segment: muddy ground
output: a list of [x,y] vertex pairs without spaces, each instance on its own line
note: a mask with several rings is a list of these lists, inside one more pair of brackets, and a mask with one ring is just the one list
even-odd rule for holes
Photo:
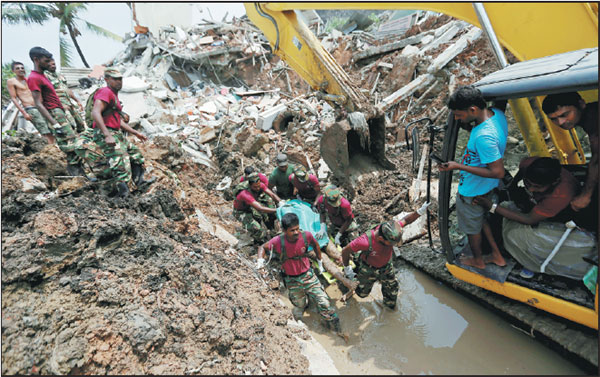
[[[225,177],[236,179],[249,164],[268,174],[278,151],[285,145],[292,160],[301,161],[305,152],[317,170],[320,158],[318,138],[307,138],[306,120],[310,116],[301,112],[285,133],[259,131],[252,120],[222,128],[223,135],[210,143],[215,169],[194,162],[182,151],[179,139],[159,136],[140,146],[149,173],[158,179],[147,192],[134,192],[129,199],[115,199],[103,185],[54,177],[66,175],[63,154],[54,146],[47,146],[38,135],[19,133],[2,141],[2,374],[309,374],[309,364],[294,337],[306,339],[310,336],[302,327],[287,325],[292,315],[281,303],[273,275],[258,275],[254,269],[255,249],[242,243],[232,247],[231,235],[243,239],[240,225],[232,215],[232,206],[226,192],[215,189]],[[483,37],[458,56],[439,77],[439,85],[415,106],[409,108],[410,99],[402,101],[391,115],[386,138],[387,155],[397,168],[363,175],[356,185],[352,205],[361,231],[396,214],[416,208],[408,199],[408,191],[416,173],[412,169],[411,153],[403,142],[404,124],[411,120],[437,115],[444,107],[452,74],[456,85],[472,83],[498,67]],[[400,68],[400,51],[352,64],[349,60],[343,66],[362,87],[370,90],[376,77],[375,69],[361,75],[361,68],[376,61],[393,62]],[[287,87],[282,77],[274,80],[247,62],[243,78],[251,88]],[[402,86],[401,78],[411,77],[399,69],[380,75],[379,99]],[[291,97],[309,93],[308,87],[294,72],[290,72]],[[199,223],[199,210],[214,227],[208,230]],[[346,50],[343,43],[333,55],[339,59]],[[436,255],[432,262],[441,272],[443,263]],[[385,212],[381,208],[399,195],[399,199]],[[419,251],[424,246],[403,245],[403,249]],[[430,22],[430,27],[449,21],[449,17]],[[429,53],[431,58],[443,51],[442,47]],[[438,212],[435,197],[430,213]],[[423,129],[420,140],[427,140],[427,132]],[[434,145],[440,150],[442,134]],[[279,59],[270,55],[272,67]],[[36,184],[24,185],[23,178]],[[445,124],[441,115],[436,124]],[[424,91],[413,94],[416,100]]]

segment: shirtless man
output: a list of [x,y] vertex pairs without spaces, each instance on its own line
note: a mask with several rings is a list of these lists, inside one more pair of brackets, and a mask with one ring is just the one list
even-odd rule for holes
[[19,62],[13,62],[11,68],[16,77],[7,80],[7,87],[13,103],[26,120],[31,121],[35,127],[46,140],[51,144],[55,142],[54,137],[51,132],[46,121],[36,107],[32,94],[27,84],[26,73],[23,63]]

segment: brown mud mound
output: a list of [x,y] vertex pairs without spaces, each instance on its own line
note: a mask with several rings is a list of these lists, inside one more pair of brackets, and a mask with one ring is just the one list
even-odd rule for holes
[[[171,190],[160,186],[145,194],[135,193],[127,200],[105,197],[93,185],[75,195],[38,200],[35,193],[24,193],[17,186],[2,196],[2,374],[197,374],[273,374],[308,373],[308,362],[300,353],[300,347],[294,339],[295,331],[285,326],[291,315],[257,275],[243,255],[212,235],[195,231]],[[24,142],[3,159],[3,168],[8,161],[26,163],[23,152],[29,142]],[[18,170],[36,176],[25,164]],[[5,172],[2,185],[13,177]],[[3,142],[3,153],[9,147]]]

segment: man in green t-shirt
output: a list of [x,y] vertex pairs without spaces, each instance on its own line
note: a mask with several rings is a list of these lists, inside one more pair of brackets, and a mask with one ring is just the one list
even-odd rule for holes
[[277,167],[273,171],[269,177],[268,188],[272,190],[275,186],[277,195],[283,200],[293,198],[293,186],[289,180],[289,176],[293,173],[294,169],[294,165],[288,163],[288,159],[286,154],[279,153],[276,158]]

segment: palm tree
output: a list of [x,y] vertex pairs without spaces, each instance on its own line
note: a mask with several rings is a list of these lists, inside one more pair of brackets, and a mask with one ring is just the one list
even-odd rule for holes
[[88,30],[102,36],[111,38],[120,42],[122,38],[106,29],[81,19],[77,14],[88,9],[88,3],[71,3],[55,2],[37,4],[27,3],[2,3],[2,21],[11,24],[25,23],[26,25],[35,23],[42,24],[52,18],[56,18],[60,21],[59,28],[59,35],[60,57],[61,66],[70,66],[72,55],[71,46],[65,36],[68,34],[84,65],[89,68],[89,66],[77,41],[77,36],[81,35],[79,28],[78,23],[83,23]]

